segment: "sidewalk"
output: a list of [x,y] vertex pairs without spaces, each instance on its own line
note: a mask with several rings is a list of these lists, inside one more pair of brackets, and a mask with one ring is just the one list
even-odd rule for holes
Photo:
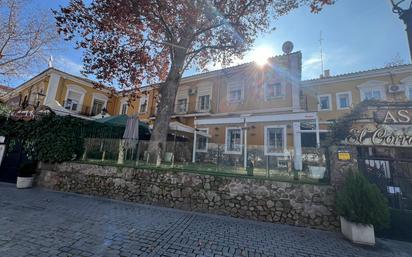
[[251,221],[213,215],[209,215],[111,200],[68,193],[54,192],[41,189],[16,190],[12,184],[0,183],[0,256],[113,256],[236,256],[275,256],[279,257],[316,256],[332,257],[357,256],[393,256],[400,257],[412,256],[412,243],[378,239],[376,247],[359,247],[348,242],[338,233],[274,224]]

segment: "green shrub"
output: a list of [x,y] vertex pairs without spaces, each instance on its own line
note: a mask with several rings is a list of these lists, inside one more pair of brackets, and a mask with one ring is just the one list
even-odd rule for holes
[[389,210],[386,198],[382,194],[377,186],[372,184],[359,172],[350,171],[347,177],[342,191],[338,192],[337,199],[337,210],[339,215],[344,217],[349,221],[356,223],[367,224],[373,224],[376,229],[380,229],[388,227],[389,223]]
[[34,160],[48,162],[62,162],[80,158],[83,152],[84,139],[96,137],[103,138],[121,138],[124,131],[124,127],[118,126],[112,126],[68,116],[47,115],[38,119],[30,121],[16,121],[0,115],[0,135],[4,135],[9,141],[9,146],[12,146],[14,141],[22,144],[24,151],[30,160]]

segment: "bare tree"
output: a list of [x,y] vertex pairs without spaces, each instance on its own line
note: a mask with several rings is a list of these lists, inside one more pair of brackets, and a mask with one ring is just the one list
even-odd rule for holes
[[45,51],[59,38],[54,24],[47,13],[37,12],[36,13],[24,12],[24,7],[29,5],[30,1],[20,0],[0,0],[0,78],[5,79],[12,77],[17,77],[29,73],[32,68],[38,64],[41,59],[45,60]]

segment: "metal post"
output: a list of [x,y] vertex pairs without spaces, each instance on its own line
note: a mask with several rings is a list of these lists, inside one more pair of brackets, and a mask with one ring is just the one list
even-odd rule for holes
[[320,134],[319,123],[319,119],[317,115],[316,117],[316,142],[317,148],[320,148]]
[[246,170],[247,166],[247,127],[246,118],[244,118],[244,124],[243,128],[244,132],[244,167]]
[[405,23],[408,40],[411,60],[412,60],[412,3],[410,4],[408,9],[404,9],[401,5],[404,0],[400,0],[396,1],[395,0],[391,0],[392,6],[392,11],[397,14],[398,14],[400,19]]
[[300,122],[293,122],[293,133],[294,139],[293,137],[294,145],[294,150],[295,154],[294,159],[294,169],[297,170],[301,171],[302,169],[302,154],[301,139],[300,126]]
[[245,139],[244,146],[244,168],[247,168],[247,130],[245,127],[244,132],[244,141]]
[[404,11],[399,17],[404,23],[406,27],[405,31],[406,29],[408,39],[410,55],[411,61],[412,59],[412,9],[407,9],[409,10],[404,10]]
[[195,125],[194,134],[193,146],[192,159],[192,163],[195,163],[196,153],[196,146],[197,134],[197,130]]

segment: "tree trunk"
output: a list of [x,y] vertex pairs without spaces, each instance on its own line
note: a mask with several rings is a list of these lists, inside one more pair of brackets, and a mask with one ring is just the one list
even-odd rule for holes
[[149,152],[149,162],[155,162],[159,164],[166,148],[167,137],[169,129],[169,124],[170,118],[174,111],[175,101],[176,96],[181,77],[183,71],[183,67],[185,58],[185,52],[176,51],[180,53],[175,53],[175,60],[171,67],[166,80],[160,87],[158,98],[159,102],[153,129],[150,140],[148,152]]

